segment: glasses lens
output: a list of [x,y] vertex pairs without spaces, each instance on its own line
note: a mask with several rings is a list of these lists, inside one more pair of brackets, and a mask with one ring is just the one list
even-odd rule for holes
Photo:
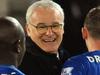
[[62,24],[55,24],[51,26],[53,27],[52,28],[56,30],[61,29],[62,28]]
[[48,27],[49,26],[47,26],[44,24],[38,24],[37,26],[37,30],[39,33],[43,33],[46,32],[46,31]]

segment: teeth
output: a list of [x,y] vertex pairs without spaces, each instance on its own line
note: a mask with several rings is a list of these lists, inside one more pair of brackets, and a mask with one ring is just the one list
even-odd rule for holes
[[52,42],[56,39],[44,39],[45,42]]

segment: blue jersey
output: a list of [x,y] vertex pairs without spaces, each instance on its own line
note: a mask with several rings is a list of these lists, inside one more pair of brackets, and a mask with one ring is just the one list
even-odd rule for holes
[[100,75],[100,51],[95,51],[93,52],[88,52],[81,55],[76,56],[69,59],[65,62],[63,67],[62,70],[61,75]]
[[4,65],[0,65],[0,75],[26,75],[20,71],[15,67],[11,65],[12,66]]

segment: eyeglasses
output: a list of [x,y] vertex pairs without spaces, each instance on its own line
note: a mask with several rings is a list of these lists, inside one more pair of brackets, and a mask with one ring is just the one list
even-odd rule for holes
[[51,28],[53,30],[51,31],[58,32],[62,29],[63,29],[63,24],[55,23],[54,23],[51,25],[47,26],[46,24],[42,23],[37,24],[37,26],[34,25],[30,23],[30,25],[31,25],[36,28],[39,33],[41,34],[47,32],[48,28]]

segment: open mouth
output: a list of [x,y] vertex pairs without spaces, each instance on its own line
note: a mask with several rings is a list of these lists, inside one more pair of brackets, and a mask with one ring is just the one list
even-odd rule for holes
[[51,38],[47,38],[49,39],[44,39],[41,41],[48,42],[55,42],[56,40],[56,38],[51,39],[53,38]]

